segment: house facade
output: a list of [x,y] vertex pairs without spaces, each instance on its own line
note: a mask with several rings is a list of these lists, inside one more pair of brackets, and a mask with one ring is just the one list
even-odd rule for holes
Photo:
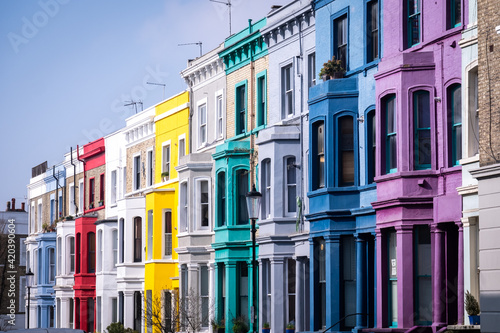
[[309,237],[311,261],[310,268],[310,330],[330,329],[335,330],[355,330],[373,326],[375,322],[375,212],[371,204],[378,198],[374,181],[375,147],[374,137],[375,125],[375,82],[374,78],[381,54],[381,4],[377,1],[315,1],[316,19],[316,60],[317,68],[333,57],[340,60],[345,71],[344,78],[321,82],[309,90],[309,213],[306,217],[310,222],[310,233]]
[[83,215],[75,219],[75,266],[74,283],[73,287],[74,291],[75,311],[74,324],[75,328],[87,331],[95,331],[96,307],[96,222],[105,219],[105,173],[106,169],[105,150],[105,142],[104,138],[100,138],[83,146],[83,155],[77,147],[78,156],[78,160],[83,163]]
[[115,168],[111,167],[112,172],[116,171],[116,205],[118,224],[118,245],[117,284],[117,294],[116,299],[111,299],[112,322],[121,322],[125,327],[129,327],[139,332],[144,332],[144,324],[142,312],[144,308],[143,294],[145,277],[145,243],[144,238],[145,232],[146,190],[152,188],[154,183],[155,157],[155,126],[154,122],[155,108],[151,107],[126,119],[126,125],[122,130],[123,146],[117,142],[120,147],[118,161],[115,154]]
[[144,291],[145,307],[144,313],[148,320],[145,324],[148,332],[158,332],[163,323],[168,326],[176,323],[174,314],[177,308],[175,300],[178,296],[179,280],[178,255],[174,250],[178,245],[177,239],[178,197],[179,186],[177,170],[174,168],[179,165],[179,158],[189,153],[186,143],[189,138],[189,93],[185,91],[174,96],[155,106],[155,152],[154,187],[146,191],[146,223],[144,236],[146,249]]
[[315,84],[315,21],[314,12],[309,1],[293,1],[284,6],[273,8],[266,18],[268,24],[260,30],[268,49],[268,69],[266,73],[268,78],[265,101],[266,127],[260,130],[255,141],[258,148],[258,186],[262,195],[258,237],[259,255],[259,330],[267,321],[274,332],[283,332],[288,323],[294,323],[297,331],[309,330],[309,250],[308,241],[309,222],[303,219],[308,210],[307,187],[307,151],[309,143],[307,134],[308,128],[308,89]]
[[[258,160],[255,136],[258,131],[265,128],[267,123],[267,71],[268,65],[267,46],[260,32],[267,22],[265,18],[254,23],[250,20],[247,28],[227,38],[224,43],[224,49],[218,54],[224,63],[226,75],[226,141],[216,147],[216,151],[212,156],[215,161],[215,222],[214,226],[215,240],[212,246],[215,251],[215,318],[218,323],[224,318],[226,333],[232,332],[233,318],[241,317],[249,324],[254,322],[251,315],[253,304],[252,290],[259,290],[253,285],[252,244],[250,234],[250,222],[248,215],[245,196],[249,191],[251,184],[258,186],[255,181]],[[250,330],[257,330],[250,324]],[[259,313],[256,306],[255,314]]]
[[176,168],[179,177],[178,246],[175,250],[179,257],[179,289],[181,299],[191,299],[199,304],[194,306],[199,312],[199,319],[193,322],[199,331],[207,331],[211,328],[210,323],[214,316],[214,251],[211,246],[214,240],[214,180],[215,174],[212,156],[216,146],[223,143],[226,136],[226,93],[226,77],[222,60],[217,54],[223,49],[222,43],[217,48],[194,60],[188,61],[188,67],[180,73],[189,87],[192,115],[190,119],[191,133],[188,143],[190,148],[190,154],[179,158],[179,164]]
[[479,127],[479,168],[471,170],[471,174],[478,180],[479,222],[479,298],[481,312],[481,332],[493,332],[497,330],[500,324],[500,316],[498,311],[500,300],[500,289],[497,282],[500,275],[500,265],[498,259],[499,251],[497,243],[500,227],[497,215],[500,211],[499,201],[500,197],[499,187],[500,183],[500,114],[498,107],[500,93],[495,84],[500,73],[497,64],[500,58],[498,51],[500,40],[500,23],[495,15],[490,14],[500,10],[500,4],[496,2],[477,0],[478,67],[478,105]]
[[461,156],[462,107],[461,50],[457,47],[468,20],[466,7],[462,1],[425,2],[420,1],[405,1],[402,7],[400,1],[385,1],[383,8],[383,52],[376,77],[376,101],[379,114],[376,120],[376,144],[377,148],[376,163],[377,202],[372,203],[377,215],[376,242],[376,273],[377,307],[376,327],[381,328],[410,328],[414,326],[431,326],[438,329],[449,324],[462,323],[464,314],[463,265],[463,252],[462,199],[456,189],[462,184],[462,173],[459,163]]

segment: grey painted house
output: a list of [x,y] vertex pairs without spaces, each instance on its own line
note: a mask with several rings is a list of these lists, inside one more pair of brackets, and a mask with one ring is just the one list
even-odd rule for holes
[[214,184],[213,180],[215,176],[212,157],[216,145],[223,143],[226,136],[225,115],[225,96],[226,78],[222,61],[217,53],[224,48],[222,43],[220,46],[196,59],[188,61],[188,67],[180,73],[190,88],[190,141],[189,154],[181,158],[177,169],[179,176],[179,205],[178,246],[175,250],[179,256],[179,276],[181,298],[191,295],[199,295],[201,307],[200,311],[202,331],[211,330],[210,322],[214,316],[214,289],[214,252],[211,246],[214,236]]
[[262,194],[261,211],[257,241],[259,245],[259,272],[260,276],[259,297],[259,329],[264,323],[269,322],[273,332],[283,332],[288,322],[294,323],[296,331],[306,330],[309,326],[308,308],[309,296],[309,224],[303,217],[307,210],[307,158],[308,137],[303,135],[308,130],[308,90],[315,82],[316,75],[315,64],[315,24],[314,14],[309,1],[296,0],[282,7],[274,7],[267,17],[267,26],[261,30],[269,51],[268,89],[268,126],[260,132],[256,141],[259,153],[259,189]]

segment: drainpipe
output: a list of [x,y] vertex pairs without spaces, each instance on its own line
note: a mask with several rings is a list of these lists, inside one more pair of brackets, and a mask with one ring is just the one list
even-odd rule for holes
[[[304,163],[303,134],[304,136],[303,121],[304,114],[303,116],[304,108],[303,110],[304,94],[303,84],[304,80],[303,75],[303,71],[298,74],[300,78],[300,128],[301,132],[299,137],[300,139],[299,143],[300,145],[300,153],[301,163],[302,167],[300,168],[301,182],[301,188],[300,195],[303,208],[304,206],[303,194],[304,192],[304,169],[305,171]],[[302,66],[304,63],[303,59],[302,42],[302,32],[301,23],[299,20],[299,52],[300,50],[299,58],[302,62]],[[302,216],[299,226],[299,231],[303,231],[303,227]]]
[[59,178],[55,176],[55,166],[53,166],[53,177],[56,181],[56,185],[55,198],[56,207],[55,212],[57,217],[54,219],[58,219],[59,217],[59,210],[58,196],[59,182]]
[[83,213],[85,213],[85,195],[86,191],[85,190],[86,186],[86,182],[85,180],[86,176],[85,167],[86,163],[84,160],[80,159],[79,151],[79,147],[77,144],[77,157],[78,161],[82,162],[84,167],[83,174]]
[[75,208],[75,217],[78,213],[78,207],[76,203],[76,185],[77,187],[76,180],[76,164],[74,164],[73,159],[72,153],[73,151],[71,146],[71,165],[73,166],[74,172],[74,183],[73,192],[74,198],[73,196],[73,201]]

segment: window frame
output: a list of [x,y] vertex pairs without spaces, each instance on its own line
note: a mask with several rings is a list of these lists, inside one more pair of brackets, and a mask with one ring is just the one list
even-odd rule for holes
[[[357,186],[358,182],[358,152],[356,148],[358,141],[357,137],[358,133],[357,128],[357,118],[355,113],[349,112],[341,112],[335,115],[336,121],[336,137],[335,135],[337,152],[336,156],[337,160],[337,173],[336,177],[337,181],[337,187],[346,187]],[[350,151],[350,149],[342,149],[342,143],[343,141],[341,137],[342,133],[342,129],[340,128],[342,119],[347,117],[352,119],[352,141],[353,167],[354,168],[353,181],[352,183],[343,181],[343,170],[344,170],[342,166],[343,160],[342,152]]]
[[141,186],[141,156],[140,152],[133,155],[133,191],[135,191],[140,190]]
[[[90,232],[88,233],[87,234],[87,249],[88,253],[87,262],[87,273],[96,273],[96,236],[94,232]],[[92,242],[93,239],[93,244]]]
[[[178,223],[179,233],[189,232],[189,183],[187,179],[179,183],[179,204]],[[185,225],[181,224],[183,219],[185,221]]]
[[89,177],[89,207],[91,210],[90,206],[93,205],[92,209],[93,208],[95,208],[95,177],[91,177],[90,179]]
[[47,257],[49,265],[48,264],[47,279],[47,283],[53,283],[55,282],[56,274],[56,249],[53,247],[48,247],[47,250]]
[[[308,84],[308,88],[310,88],[316,85],[317,80],[316,65],[316,54],[315,49],[307,54],[307,70]],[[309,95],[309,89],[308,91],[308,97]]]
[[[202,177],[194,179],[195,187],[195,197],[196,203],[195,218],[196,222],[195,225],[197,230],[210,230],[211,226],[211,190],[210,192],[211,185],[210,178]],[[206,226],[203,226],[201,221],[203,204],[207,205],[208,213],[208,221]],[[203,182],[207,182],[207,203],[201,203],[202,196],[201,187]]]
[[[280,65],[280,75],[281,113],[281,119],[286,119],[294,116],[295,109],[294,106],[294,64],[293,59],[289,59],[289,60],[281,64]],[[286,71],[289,70],[289,82],[288,82],[290,86],[288,90],[286,88],[287,81],[286,80]],[[290,94],[291,104],[289,105],[287,101],[288,94]]]
[[[142,255],[143,257],[142,248],[142,217],[138,216],[134,216],[133,219],[133,262],[142,262]],[[139,224],[139,228],[138,228],[136,224]]]
[[[235,209],[235,219],[236,225],[249,225],[248,211],[246,207],[246,195],[249,191],[249,183],[250,179],[249,174],[249,170],[245,168],[240,168],[235,170],[234,171],[234,177],[235,189],[233,201],[234,202],[239,204],[234,205]],[[240,188],[240,177],[246,177],[246,190]],[[240,219],[246,215],[247,219]]]
[[154,156],[153,147],[151,147],[147,149],[146,154],[146,158],[147,166],[146,187],[149,187],[154,185]]
[[271,168],[272,168],[271,158],[266,158],[261,161],[261,175],[262,183],[261,187],[262,191],[261,208],[261,219],[265,220],[271,217],[272,211],[271,213],[272,203],[271,205],[272,199],[272,182],[271,178],[272,174]]
[[[162,233],[163,237],[162,242],[162,257],[167,259],[172,258],[173,254],[173,240],[174,242],[173,233],[173,222],[174,224],[172,210],[173,209],[167,208],[163,209],[162,210]],[[166,213],[170,213],[170,233],[167,232],[166,223]],[[170,236],[170,247],[167,246],[167,242],[166,241],[167,234],[171,235]],[[167,253],[167,249],[169,249],[169,253]]]
[[[327,187],[327,177],[326,168],[328,164],[326,157],[326,152],[328,148],[326,128],[326,119],[322,117],[315,120],[311,121],[311,131],[312,135],[311,142],[311,152],[310,156],[311,160],[311,173],[310,171],[311,179],[311,190],[318,190],[323,189]],[[322,139],[323,143],[322,147],[323,149],[319,152],[319,137],[318,133],[320,128],[322,129]],[[322,174],[322,177],[319,176]]]
[[224,117],[225,114],[224,109],[224,97],[223,90],[221,89],[215,93],[215,110],[216,124],[215,128],[216,132],[216,137],[215,135],[216,140],[225,138],[224,137],[224,132],[225,128]]
[[102,201],[102,205],[104,205],[105,201],[105,174],[103,173],[101,173],[99,177],[100,182],[99,187],[99,201]]
[[[455,82],[446,87],[448,124],[448,130],[449,146],[451,149],[447,150],[450,152],[449,165],[451,167],[460,165],[460,161],[463,157],[462,143],[463,141],[463,119],[462,110],[463,106],[462,101],[462,87],[460,83]],[[458,110],[460,117],[460,122],[455,122],[454,94],[457,89],[460,89],[460,94],[458,95],[460,99],[460,105]],[[457,128],[460,128],[460,143],[457,142],[456,133]]]
[[[349,31],[349,8],[345,8],[332,16],[331,21],[331,28],[333,41],[332,42],[332,54],[335,58],[339,60],[343,60],[339,52],[340,48],[345,47],[345,60],[342,64],[347,73],[349,66],[349,38],[350,40]],[[340,22],[344,20],[345,18],[345,40],[343,44],[339,45],[338,27]]]
[[[398,121],[397,112],[397,95],[394,93],[390,93],[383,96],[380,100],[381,105],[381,109],[383,113],[383,134],[382,139],[383,143],[382,145],[384,154],[383,159],[384,166],[382,170],[384,174],[389,174],[397,172],[398,166],[398,138],[397,134],[398,130],[398,126],[397,121]],[[395,131],[389,133],[388,125],[388,121],[389,115],[387,106],[389,102],[393,102],[393,126]],[[391,161],[390,163],[392,157],[391,152],[391,138],[394,137],[395,150],[396,154],[395,159],[396,164],[394,168],[391,168]]]
[[[297,210],[296,204],[297,190],[297,183],[298,185],[297,177],[298,171],[297,173],[296,163],[297,159],[296,156],[289,155],[284,157],[283,161],[284,169],[283,179],[284,189],[284,210],[285,216],[296,216]],[[295,190],[295,197],[293,202],[293,206],[294,210],[291,212],[289,202],[290,189],[292,186]],[[295,183],[289,183],[289,174],[293,168],[295,175]],[[293,162],[289,165],[289,161]]]
[[[216,185],[217,197],[217,211],[216,209],[217,217],[217,227],[222,227],[227,225],[227,179],[226,174],[227,176],[227,171],[225,169],[217,171],[217,181]],[[221,180],[223,180],[223,187],[221,190]]]
[[[420,44],[422,41],[422,27],[421,23],[422,5],[421,0],[406,0],[406,17],[407,41],[407,47],[410,48]],[[413,33],[412,24],[412,20],[416,20],[418,23],[418,42],[413,42],[414,37]],[[415,1],[417,4],[417,11],[411,14],[410,13],[410,1]]]
[[[427,170],[432,168],[433,162],[434,147],[433,136],[433,110],[431,100],[432,93],[425,87],[418,87],[410,90],[410,104],[411,116],[413,120],[412,124],[413,142],[412,146],[413,152],[413,166],[414,170]],[[422,164],[419,163],[420,153],[420,149],[418,143],[418,134],[424,131],[428,131],[429,135],[430,149],[429,156],[430,154],[430,163]],[[419,114],[419,110],[417,106],[418,98],[416,97],[425,95],[426,93],[428,96],[428,107],[429,127],[417,127]]]
[[[248,104],[248,79],[240,82],[235,85],[235,111],[234,109],[235,115],[235,136],[246,134],[247,130],[247,120],[248,114],[247,116]],[[244,92],[244,103],[242,103],[240,93],[242,88]],[[245,123],[241,124],[242,119],[241,118],[242,114],[244,114],[244,122]]]
[[[177,146],[178,148],[178,165],[180,165],[180,159],[185,156],[186,156],[186,136],[184,132],[183,134],[179,135],[178,138]],[[182,146],[184,147],[181,147],[181,143],[182,141]],[[185,149],[182,149],[183,148]]]
[[[171,144],[171,140],[168,140],[164,142],[163,141],[162,145],[161,174],[168,172],[167,181],[171,179],[170,175],[171,163],[171,157],[172,153]],[[165,154],[165,149],[168,149],[168,154]],[[168,161],[165,160],[166,157],[168,157]],[[168,170],[165,169],[169,168],[168,169]],[[163,178],[163,176],[160,177]]]
[[117,196],[117,170],[115,169],[116,170],[112,170],[110,174],[110,186],[111,190],[110,197],[110,204],[112,205],[116,204]]
[[368,185],[374,183],[374,179],[376,175],[377,155],[376,151],[377,143],[376,137],[377,133],[376,116],[376,111],[375,106],[370,106],[365,112],[364,118],[365,120],[365,146],[367,146],[365,160],[366,158],[366,184]]
[[[365,19],[366,27],[366,64],[380,59],[380,2],[377,0],[368,0],[365,7],[366,13],[366,21]],[[373,14],[372,10],[374,3],[377,10],[376,29],[374,29],[373,24]],[[374,33],[376,36],[376,42],[374,42]],[[373,51],[376,46],[376,55]]]
[[462,117],[462,122],[468,124],[462,131],[462,141],[466,143],[462,152],[464,157],[473,157],[479,155],[479,129],[478,106],[479,99],[478,90],[478,61],[476,60],[468,65],[465,70],[466,86],[462,91],[462,96],[466,97],[462,101],[466,106],[466,110]]
[[[266,126],[267,122],[267,98],[268,94],[267,91],[268,87],[267,78],[267,70],[264,70],[256,74],[256,112],[257,110],[256,119],[256,127],[262,127]],[[260,86],[262,82],[263,86]]]
[[[65,252],[68,254],[67,261],[69,264],[65,270],[67,275],[74,274],[75,272],[75,264],[76,266],[75,259],[75,245],[76,245],[75,241],[75,237],[72,235],[68,235],[66,238],[66,246],[68,247]],[[71,244],[73,240],[73,251],[71,245]]]
[[[208,110],[207,99],[205,98],[197,102],[197,109],[198,131],[198,148],[202,148],[206,146],[208,141]],[[202,119],[202,115],[204,115],[205,122],[203,124]],[[202,128],[204,132],[204,138],[202,135]]]
[[[448,0],[447,2],[448,18],[449,16],[448,23],[448,29],[451,29],[462,26],[462,11],[463,7],[461,1],[462,0]],[[458,17],[459,21],[457,23],[457,9],[456,5],[458,1],[459,9]]]

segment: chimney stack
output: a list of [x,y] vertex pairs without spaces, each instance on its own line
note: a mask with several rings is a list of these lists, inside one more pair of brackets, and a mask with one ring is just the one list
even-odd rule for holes
[[11,207],[14,212],[15,210],[15,198],[12,198],[11,202],[12,200],[12,207]]
[[25,211],[25,202],[22,202],[21,205],[21,210],[24,211]]
[[7,203],[7,206],[6,211],[10,211],[11,204],[9,200]]

